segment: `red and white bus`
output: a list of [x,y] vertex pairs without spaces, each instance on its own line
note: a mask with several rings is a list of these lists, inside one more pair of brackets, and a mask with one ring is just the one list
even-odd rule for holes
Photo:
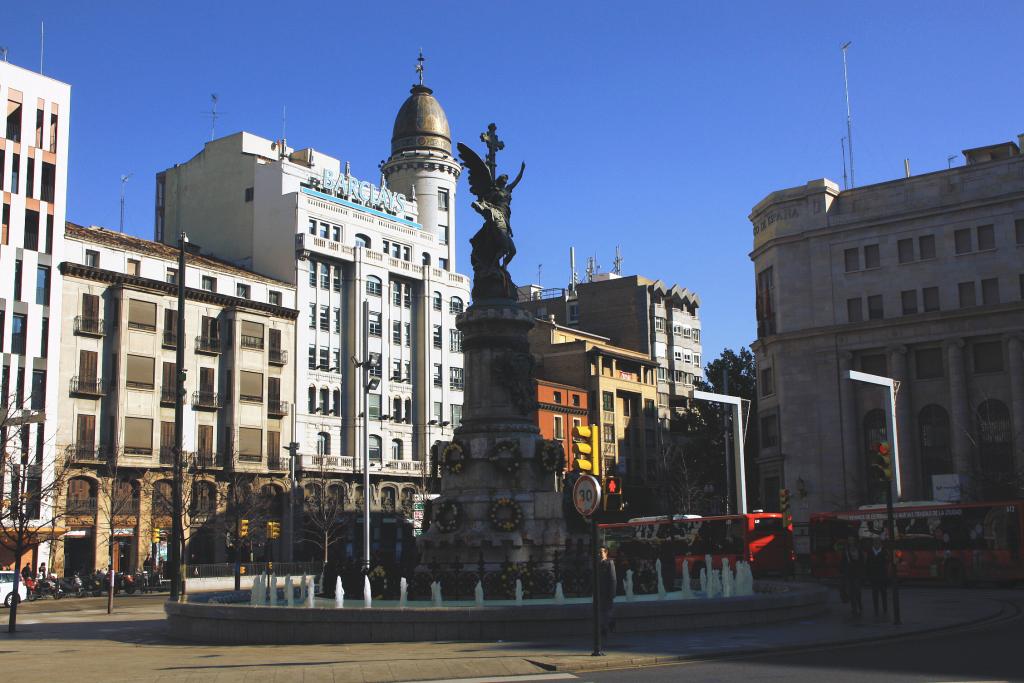
[[663,570],[670,561],[675,576],[680,578],[684,561],[688,561],[691,578],[696,578],[705,564],[705,555],[712,555],[712,568],[720,569],[724,557],[734,569],[738,561],[748,561],[754,576],[778,575],[787,577],[793,573],[795,555],[793,550],[792,529],[779,513],[750,513],[741,515],[702,517],[685,515],[636,518],[623,523],[601,524],[605,544],[617,562],[651,564],[661,558]]
[[[895,551],[898,577],[910,579],[938,579],[955,586],[977,581],[1008,582],[1024,580],[1024,562],[1021,555],[1024,542],[1024,500],[998,502],[949,504],[931,502],[899,503],[893,508],[896,533]],[[851,537],[864,544],[875,538],[887,539],[885,506],[871,505],[850,512],[816,513],[810,518],[811,560],[812,573],[818,577],[837,577],[842,546]]]

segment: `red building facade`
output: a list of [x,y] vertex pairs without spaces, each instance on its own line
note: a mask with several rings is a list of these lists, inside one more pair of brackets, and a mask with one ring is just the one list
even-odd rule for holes
[[537,401],[536,422],[544,439],[552,439],[561,441],[566,455],[566,471],[572,470],[574,462],[572,451],[572,427],[579,425],[588,425],[588,392],[581,388],[541,379],[536,379]]

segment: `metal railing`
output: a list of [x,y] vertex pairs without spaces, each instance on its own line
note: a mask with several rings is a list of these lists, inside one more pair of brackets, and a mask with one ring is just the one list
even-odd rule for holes
[[287,350],[275,348],[270,348],[268,355],[268,363],[275,365],[285,365],[288,361],[288,354]]
[[256,349],[261,350],[264,348],[264,337],[259,337],[247,335],[240,335],[240,344],[242,348]]
[[103,336],[104,332],[104,319],[96,317],[76,316],[74,320],[74,333],[80,335]]
[[289,402],[269,400],[267,404],[267,411],[268,415],[282,417],[289,414]]
[[130,380],[126,380],[125,384],[127,388],[139,389],[144,390],[153,390],[155,386],[153,382],[136,381]]
[[169,387],[162,385],[160,395],[160,402],[166,404],[175,404],[177,397],[177,388],[173,386]]
[[154,324],[144,322],[136,321],[129,319],[127,325],[129,329],[135,329],[144,331],[155,332],[156,330],[156,325]]
[[73,394],[91,396],[104,396],[103,380],[95,377],[84,377],[74,376],[70,382],[70,393]]
[[94,497],[83,498],[75,497],[68,497],[66,501],[65,510],[65,514],[95,514],[97,510],[97,499]]
[[267,467],[271,470],[288,470],[288,458],[278,455],[269,455],[267,461]]
[[[299,562],[274,562],[270,563],[241,563],[241,576],[252,576],[266,573],[270,571],[279,576],[319,575],[322,570],[322,564],[318,562],[303,563]],[[235,568],[234,563],[224,563],[220,564],[204,564],[186,565],[186,579],[207,578],[228,578],[234,576]]]
[[102,445],[98,447],[93,444],[83,443],[79,444],[69,444],[65,449],[65,460],[72,463],[85,462],[101,462],[106,461],[106,448]]
[[169,446],[162,446],[159,450],[159,463],[162,465],[174,465],[174,448]]
[[202,410],[217,410],[223,406],[218,393],[200,390],[193,392],[192,401],[192,408]]
[[220,352],[221,341],[219,337],[216,337],[200,335],[200,336],[195,337],[195,351],[198,353],[219,354]]
[[222,467],[223,463],[219,453],[215,451],[196,451],[194,454],[194,462],[196,467],[200,469],[204,469]]

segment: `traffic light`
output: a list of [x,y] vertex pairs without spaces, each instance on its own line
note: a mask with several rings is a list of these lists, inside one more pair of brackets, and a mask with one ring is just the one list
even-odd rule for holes
[[161,539],[161,530],[158,528],[152,528],[152,544],[159,544]]
[[779,490],[779,509],[783,516],[783,523],[788,526],[791,522],[790,503],[790,493],[788,489],[784,488]]
[[622,509],[622,485],[620,477],[616,476],[608,476],[604,483],[604,506],[606,511],[618,511]]
[[280,538],[280,522],[274,521],[267,521],[267,538],[271,540],[275,540]]
[[239,536],[243,538],[249,535],[249,519],[241,519],[239,526]]
[[577,425],[572,428],[572,445],[574,460],[578,469],[591,474],[600,480],[602,476],[600,457],[599,427],[595,425]]
[[879,442],[875,447],[874,461],[872,465],[872,470],[879,481],[892,481],[893,476],[892,467],[892,457],[890,445],[886,442]]

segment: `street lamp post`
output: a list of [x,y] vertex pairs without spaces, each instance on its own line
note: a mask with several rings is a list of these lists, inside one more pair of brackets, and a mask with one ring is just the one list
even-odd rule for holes
[[179,240],[179,256],[177,277],[176,368],[175,433],[175,443],[173,457],[173,477],[172,481],[173,515],[170,564],[171,572],[170,600],[180,599],[183,532],[182,467],[183,431],[183,401],[185,394],[184,347],[185,331],[185,285],[186,263],[185,253],[188,240],[186,232],[181,232]]
[[[890,437],[891,459],[893,466],[893,481],[886,483],[887,532],[893,560],[895,560],[895,529],[893,503],[893,488],[897,498],[902,498],[902,491],[900,470],[898,428],[896,416],[896,396],[900,387],[900,382],[888,377],[850,370],[849,375],[850,380],[881,386],[887,389],[890,410],[886,413],[887,433]],[[898,585],[895,561],[892,570],[893,618],[894,625],[901,625]]]
[[[367,352],[367,358],[361,361],[353,356],[353,363],[356,368],[362,370],[361,382],[363,403],[362,410],[362,442],[361,446],[363,470],[363,489],[364,495],[363,508],[363,563],[364,571],[368,572],[370,568],[371,536],[370,529],[371,506],[370,483],[370,468],[368,422],[369,394],[380,386],[380,380],[377,376],[370,376],[370,368],[378,365],[381,360],[380,354],[373,352]],[[364,313],[368,309],[364,301]],[[368,315],[364,315],[364,321],[368,319]]]

